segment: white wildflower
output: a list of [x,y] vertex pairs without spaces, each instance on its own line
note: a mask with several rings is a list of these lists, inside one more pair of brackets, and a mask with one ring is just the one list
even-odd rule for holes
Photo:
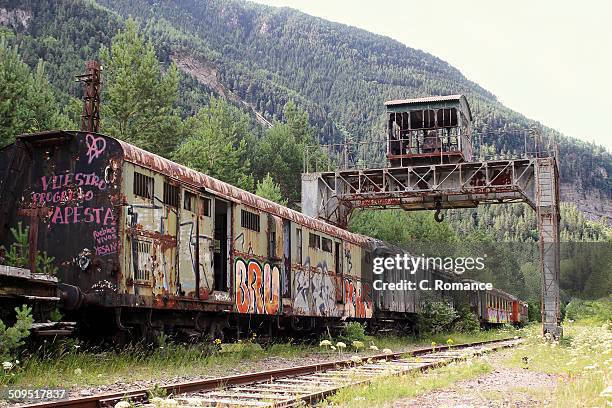
[[130,408],[131,406],[129,402],[127,401],[121,401],[117,403],[116,403],[114,407],[115,408]]
[[346,344],[343,342],[337,342],[336,345],[337,348],[341,349],[346,348]]
[[587,365],[589,366],[585,366],[584,369],[585,370],[593,370],[597,367],[594,365]]
[[608,398],[612,397],[612,386],[609,386],[603,390],[599,395],[600,397],[604,398]]
[[377,351],[380,349],[375,345],[371,345],[369,348],[371,349],[369,350]]
[[387,348],[386,348],[382,350],[383,353],[388,355],[393,354],[392,350]]
[[6,361],[2,363],[2,366],[4,370],[9,370],[13,368],[13,364],[11,362],[7,361]]
[[332,345],[331,341],[327,340],[323,340],[320,342],[320,346],[323,347],[327,347]]
[[364,347],[364,343],[356,340],[352,342],[352,346],[356,349],[359,349]]
[[362,359],[358,356],[354,355],[356,356],[352,356],[350,359],[352,362],[358,364],[362,362]]

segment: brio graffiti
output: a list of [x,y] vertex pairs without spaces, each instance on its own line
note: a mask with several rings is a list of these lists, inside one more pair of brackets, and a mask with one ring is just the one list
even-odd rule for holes
[[263,267],[257,260],[245,260],[238,257],[235,262],[235,297],[237,312],[242,313],[269,314],[276,314],[279,312],[280,284],[280,272],[279,267],[268,263],[263,263]]
[[356,282],[352,279],[346,277],[344,280],[344,294],[345,304],[348,309],[347,311],[349,316],[359,318],[366,318],[371,317],[372,311],[371,285],[363,282]]

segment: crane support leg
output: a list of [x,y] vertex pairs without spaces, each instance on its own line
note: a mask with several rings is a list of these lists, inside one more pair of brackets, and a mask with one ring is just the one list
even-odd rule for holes
[[553,158],[544,158],[537,161],[536,168],[536,212],[539,234],[539,246],[541,258],[542,300],[541,310],[543,335],[549,334],[554,338],[561,338],[563,329],[560,325],[560,314],[559,285],[560,269],[559,202],[558,177],[556,163]]

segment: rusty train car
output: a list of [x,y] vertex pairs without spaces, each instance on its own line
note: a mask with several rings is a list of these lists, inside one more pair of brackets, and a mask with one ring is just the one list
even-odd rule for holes
[[[102,336],[153,338],[163,331],[223,338],[225,334],[255,330],[273,333],[320,330],[350,320],[408,321],[419,311],[422,303],[418,292],[401,294],[372,291],[372,258],[399,250],[376,240],[341,229],[272,202],[114,138],[102,134],[71,131],[51,131],[19,136],[14,144],[0,150],[0,244],[7,248],[12,244],[11,228],[21,224],[29,227],[29,258],[34,272],[36,255],[44,252],[53,257],[57,269],[57,294],[50,293],[47,281],[41,296],[24,299],[25,289],[36,287],[33,280],[19,286],[12,292],[0,292],[0,301],[29,301],[43,305],[41,315],[58,306],[67,319],[78,321],[80,330]],[[430,272],[422,271],[409,279],[434,279]],[[398,279],[403,271],[390,271],[389,279]]]
[[503,324],[511,324],[519,326],[526,324],[528,320],[528,304],[512,295],[499,289],[494,288],[490,290],[473,291],[469,293],[469,301],[472,311],[478,316],[480,321],[483,326],[493,326]]

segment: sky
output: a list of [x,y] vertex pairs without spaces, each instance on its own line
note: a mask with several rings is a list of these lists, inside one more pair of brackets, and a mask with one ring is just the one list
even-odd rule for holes
[[468,78],[495,94],[504,105],[565,134],[612,149],[612,127],[603,125],[612,113],[612,1],[604,0],[569,1],[565,0],[509,0],[505,1],[475,0],[468,1],[446,0],[429,1],[345,0],[254,0],[259,3],[275,6],[287,6],[321,18],[357,27],[395,39],[408,46],[433,54],[457,68]]

